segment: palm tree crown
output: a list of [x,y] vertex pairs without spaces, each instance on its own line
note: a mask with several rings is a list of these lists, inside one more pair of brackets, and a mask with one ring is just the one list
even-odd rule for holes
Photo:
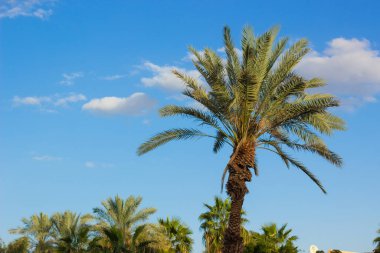
[[52,223],[48,215],[41,212],[41,213],[33,215],[29,218],[23,218],[22,221],[24,225],[21,227],[15,229],[11,229],[9,232],[13,234],[20,234],[28,237],[31,239],[33,247],[34,247],[36,252],[44,252],[49,249],[52,245],[51,237],[51,233]]
[[102,202],[102,208],[94,208],[94,212],[100,222],[97,225],[99,231],[108,239],[108,243],[123,250],[122,253],[127,249],[131,250],[131,249],[139,246],[136,244],[143,243],[137,239],[145,232],[147,225],[141,223],[147,219],[152,214],[157,210],[154,208],[146,208],[138,210],[142,201],[142,197],[137,197],[131,196],[124,200],[117,196],[114,198],[110,198]]
[[262,148],[277,153],[287,166],[293,165],[304,172],[325,192],[324,188],[315,176],[300,162],[293,158],[284,151],[284,147],[299,151],[306,151],[318,154],[339,167],[342,163],[341,158],[329,149],[316,132],[329,135],[335,130],[344,130],[344,121],[327,111],[328,108],[339,106],[338,100],[329,94],[307,93],[309,89],[325,86],[325,82],[319,78],[305,79],[294,71],[295,65],[309,52],[307,39],[302,39],[286,49],[288,38],[283,38],[274,44],[278,31],[276,27],[258,37],[254,36],[252,30],[248,27],[243,30],[242,42],[242,55],[240,59],[230,36],[230,30],[226,27],[224,31],[225,50],[227,57],[226,62],[211,49],[206,49],[201,53],[192,48],[190,50],[196,58],[193,63],[206,82],[207,88],[197,80],[187,75],[174,70],[175,74],[186,84],[186,89],[183,94],[202,105],[204,109],[182,106],[171,105],[161,108],[160,115],[164,117],[171,116],[185,116],[199,121],[201,126],[209,126],[215,130],[215,134],[209,134],[196,129],[177,128],[165,131],[156,135],[139,147],[137,154],[141,155],[173,140],[180,140],[201,137],[209,137],[215,139],[213,150],[217,152],[222,148],[223,144],[229,144],[234,150],[226,170],[234,166],[233,162],[238,158],[244,162],[258,174],[258,169],[255,160],[255,149]]
[[63,213],[57,213],[52,216],[53,230],[52,235],[55,239],[56,249],[57,247],[58,252],[64,252],[71,253],[82,252],[86,251],[89,245],[90,240],[89,235],[91,230],[91,226],[90,222],[94,219],[90,214],[80,215],[70,211],[66,211]]
[[169,240],[171,245],[171,249],[170,252],[177,253],[187,253],[191,252],[193,241],[191,237],[192,233],[192,232],[189,227],[182,223],[180,219],[176,218],[168,218],[164,219],[159,219],[158,222],[164,229],[167,236]]

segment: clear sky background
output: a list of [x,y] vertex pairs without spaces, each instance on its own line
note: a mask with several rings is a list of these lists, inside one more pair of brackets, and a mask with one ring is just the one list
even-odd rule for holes
[[255,32],[260,33],[277,24],[281,25],[281,36],[289,36],[292,42],[304,37],[309,38],[312,51],[296,70],[307,76],[320,76],[330,83],[326,90],[340,97],[343,106],[335,111],[347,121],[348,130],[334,135],[326,141],[344,158],[344,166],[340,170],[310,155],[298,154],[320,179],[329,192],[325,196],[305,175],[293,168],[287,170],[275,156],[259,152],[261,175],[253,179],[244,206],[250,221],[248,229],[257,230],[264,224],[271,222],[286,223],[299,237],[297,244],[306,251],[312,243],[324,250],[331,248],[362,252],[374,249],[372,242],[380,225],[379,180],[380,176],[379,133],[380,111],[379,97],[380,89],[380,34],[379,1],[333,1],[329,0],[307,1],[154,1],[0,0],[0,237],[8,242],[15,237],[8,234],[8,229],[21,225],[20,219],[41,211],[50,214],[68,209],[83,213],[89,212],[107,198],[118,194],[125,198],[130,195],[142,195],[144,207],[152,206],[159,210],[150,220],[155,221],[157,217],[178,216],[193,229],[195,242],[194,253],[203,249],[198,219],[203,203],[210,203],[215,195],[220,195],[220,178],[230,152],[227,148],[217,155],[212,154],[212,141],[206,140],[172,143],[142,157],[136,155],[136,148],[150,136],[171,126],[179,127],[193,125],[189,121],[178,119],[159,119],[157,109],[166,104],[190,104],[179,95],[184,86],[169,73],[174,67],[195,76],[186,47],[192,45],[201,51],[205,46],[217,50],[222,47],[222,30],[224,25],[230,25],[236,46],[238,45],[242,28],[248,24],[254,27]]

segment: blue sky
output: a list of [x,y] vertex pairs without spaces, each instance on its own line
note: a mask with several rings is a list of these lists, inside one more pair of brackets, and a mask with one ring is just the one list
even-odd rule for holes
[[361,252],[373,250],[372,241],[380,224],[380,208],[378,183],[380,158],[378,154],[380,135],[378,129],[379,115],[380,72],[379,35],[380,19],[377,12],[380,8],[380,2],[374,1],[137,1],[12,0],[0,0],[0,237],[7,241],[15,238],[6,232],[20,224],[20,219],[41,211],[48,213],[70,209],[82,213],[91,212],[102,200],[117,194],[121,196],[138,195],[143,196],[143,205],[156,207],[159,211],[152,217],[178,216],[193,229],[195,242],[194,252],[201,252],[202,244],[197,217],[204,210],[201,203],[210,202],[215,195],[219,195],[221,174],[230,152],[227,148],[217,155],[212,154],[210,140],[172,143],[142,157],[135,155],[138,145],[155,133],[172,126],[191,126],[191,122],[178,119],[159,119],[157,108],[167,104],[192,104],[179,95],[183,85],[170,74],[171,69],[176,68],[195,76],[186,48],[191,45],[200,50],[207,46],[216,50],[222,48],[222,30],[224,25],[230,25],[237,46],[242,28],[248,24],[254,27],[255,32],[260,33],[277,24],[281,25],[281,36],[289,36],[292,42],[304,37],[309,39],[312,51],[296,70],[307,76],[320,76],[329,82],[328,91],[340,97],[343,106],[335,112],[347,121],[348,131],[337,133],[326,141],[344,158],[344,166],[340,170],[310,155],[298,154],[319,177],[329,192],[325,196],[300,172],[294,169],[287,170],[276,157],[265,153],[258,154],[262,174],[253,180],[244,206],[250,221],[248,228],[256,230],[267,222],[287,223],[299,237],[298,246],[306,251],[311,243],[322,249],[336,248]]

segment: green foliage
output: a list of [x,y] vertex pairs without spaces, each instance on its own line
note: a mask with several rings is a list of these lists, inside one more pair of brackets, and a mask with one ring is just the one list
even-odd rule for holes
[[373,242],[376,246],[375,250],[374,248],[375,253],[380,253],[380,229],[377,230],[378,236],[379,237],[376,237],[373,241]]
[[28,238],[26,237],[22,237],[18,239],[17,239],[10,243],[9,244],[7,248],[7,253],[26,253],[30,252],[28,250],[30,246],[30,243]]
[[[203,110],[191,107],[171,105],[163,107],[160,111],[161,117],[180,116],[195,120],[201,126],[209,127],[209,130],[201,131],[197,129],[176,128],[159,133],[154,136],[139,147],[137,153],[141,155],[173,140],[182,140],[205,137],[214,138],[213,151],[218,152],[226,144],[232,147],[234,153],[243,143],[248,143],[256,149],[268,150],[278,155],[283,161],[287,167],[294,166],[303,172],[325,193],[323,186],[315,176],[307,167],[287,152],[296,151],[310,152],[318,155],[337,166],[342,166],[342,159],[330,150],[320,137],[322,135],[330,135],[336,130],[344,130],[345,126],[344,121],[329,112],[330,107],[337,107],[339,103],[336,98],[328,94],[309,92],[314,88],[324,86],[324,81],[317,78],[307,79],[296,73],[295,68],[302,58],[309,52],[307,39],[302,39],[287,47],[287,38],[277,40],[278,28],[273,28],[261,35],[256,36],[250,27],[244,28],[241,43],[242,56],[240,57],[232,41],[229,28],[224,28],[224,39],[226,59],[222,59],[217,53],[210,49],[205,49],[202,54],[193,48],[189,49],[196,59],[192,62],[206,83],[202,82],[178,71],[173,71],[187,86],[183,94],[202,106]],[[256,162],[256,154],[247,154],[251,161],[247,166],[255,170],[255,174],[259,174]]]
[[244,253],[297,253],[298,250],[294,243],[299,237],[291,235],[292,231],[291,229],[286,229],[287,225],[286,224],[278,228],[276,224],[270,224],[268,225],[262,226],[262,234],[251,232],[251,241],[246,245]]
[[0,253],[6,253],[6,246],[2,239],[0,237]]
[[[7,252],[5,246],[0,239],[0,253],[17,252],[54,253],[62,252],[73,253],[85,252],[96,253],[157,253],[190,252],[192,244],[191,231],[177,219],[169,220],[169,223],[163,222],[155,224],[146,223],[146,221],[156,210],[153,208],[140,208],[142,198],[131,196],[124,200],[117,196],[102,202],[102,207],[98,208],[94,208],[95,217],[89,214],[80,215],[70,211],[66,211],[62,213],[55,213],[50,217],[42,213],[32,216],[28,219],[22,219],[23,226],[10,230],[11,233],[24,235],[23,237],[9,244]],[[165,225],[171,226],[170,233],[166,229]]]
[[22,220],[23,226],[15,229],[11,229],[9,232],[12,234],[19,234],[23,236],[28,237],[32,248],[34,248],[35,252],[39,253],[43,253],[48,252],[48,250],[52,248],[51,231],[52,227],[52,223],[48,215],[41,213],[33,215],[28,219],[24,217]]
[[165,219],[159,219],[158,223],[163,227],[166,235],[169,240],[170,244],[170,249],[167,253],[187,253],[191,252],[192,248],[193,241],[191,237],[192,233],[189,227],[184,224],[177,218]]
[[142,197],[135,197],[131,196],[125,200],[124,200],[117,196],[114,198],[110,198],[102,202],[102,207],[93,209],[94,212],[98,221],[96,229],[101,238],[98,244],[117,252],[127,252],[127,250],[136,252],[156,243],[147,235],[152,233],[153,227],[143,223],[152,214],[157,210],[153,208],[146,208],[139,210],[140,205],[142,201]]
[[55,247],[58,252],[77,253],[86,251],[88,249],[90,241],[90,234],[91,226],[89,223],[93,218],[90,214],[83,215],[79,215],[70,211],[66,211],[63,213],[57,213],[52,216],[52,220],[53,226],[52,236],[55,240]]
[[[224,236],[227,226],[231,209],[231,202],[229,198],[224,200],[219,197],[215,197],[213,205],[204,204],[206,211],[199,216],[199,219],[201,223],[200,228],[203,232],[203,241],[205,245],[207,253],[217,253],[222,252],[223,242]],[[243,227],[247,220],[248,219],[244,218],[245,213],[246,212],[242,211],[243,218],[242,219],[242,225],[243,237],[249,232]]]

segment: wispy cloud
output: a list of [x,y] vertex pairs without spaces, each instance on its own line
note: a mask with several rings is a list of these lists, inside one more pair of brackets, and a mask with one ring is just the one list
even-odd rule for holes
[[46,155],[35,155],[37,156],[33,156],[32,159],[38,161],[58,161],[64,159],[61,157]]
[[111,75],[102,77],[100,79],[108,81],[112,81],[121,79],[126,77],[126,75],[116,74],[115,75]]
[[357,39],[335,38],[329,42],[327,48],[322,52],[313,51],[310,55],[303,59],[296,70],[307,77],[320,77],[325,79],[328,83],[326,89],[330,92],[342,97],[343,105],[349,105],[353,108],[369,102],[376,102],[375,96],[380,93],[380,58],[379,51],[373,49],[370,42],[365,39]]
[[83,105],[82,108],[84,110],[96,113],[108,115],[140,115],[145,113],[149,111],[156,103],[156,101],[152,99],[144,93],[137,92],[139,93],[135,93],[128,97],[110,97],[96,98]]
[[144,86],[151,87],[159,87],[171,91],[181,91],[185,88],[185,84],[177,77],[172,73],[173,70],[177,70],[188,75],[197,79],[201,76],[197,70],[189,70],[181,68],[174,66],[161,66],[151,63],[153,62],[146,61],[143,65],[146,70],[150,71],[154,75],[151,77],[145,77],[141,78],[141,81]]
[[41,19],[45,19],[52,15],[53,11],[51,8],[55,0],[3,0],[0,4],[0,18],[13,18],[21,16],[29,17],[33,17]]
[[33,96],[23,97],[15,96],[13,99],[13,105],[17,106],[22,105],[27,105],[36,106],[46,102],[47,103],[51,101],[51,98],[49,97],[41,97]]
[[81,78],[85,75],[81,72],[73,72],[71,73],[66,73],[62,74],[63,79],[59,82],[62,85],[67,86],[71,86],[75,84],[76,79]]
[[86,161],[84,164],[85,167],[88,168],[110,168],[114,167],[114,164],[110,163],[99,163],[91,161]]
[[12,102],[13,102],[13,106],[17,107],[22,106],[30,106],[39,108],[41,111],[50,112],[55,112],[56,107],[66,107],[74,103],[87,100],[86,96],[82,94],[72,93],[67,94],[69,95],[64,95],[58,94],[47,96],[31,96],[21,97],[17,96],[13,97]]
[[142,122],[142,124],[146,125],[150,125],[151,124],[151,120],[147,119],[144,119]]
[[84,101],[86,100],[86,96],[85,96],[82,94],[71,94],[71,95],[60,98],[57,99],[54,103],[54,105],[59,106],[67,106],[68,104],[77,102]]

